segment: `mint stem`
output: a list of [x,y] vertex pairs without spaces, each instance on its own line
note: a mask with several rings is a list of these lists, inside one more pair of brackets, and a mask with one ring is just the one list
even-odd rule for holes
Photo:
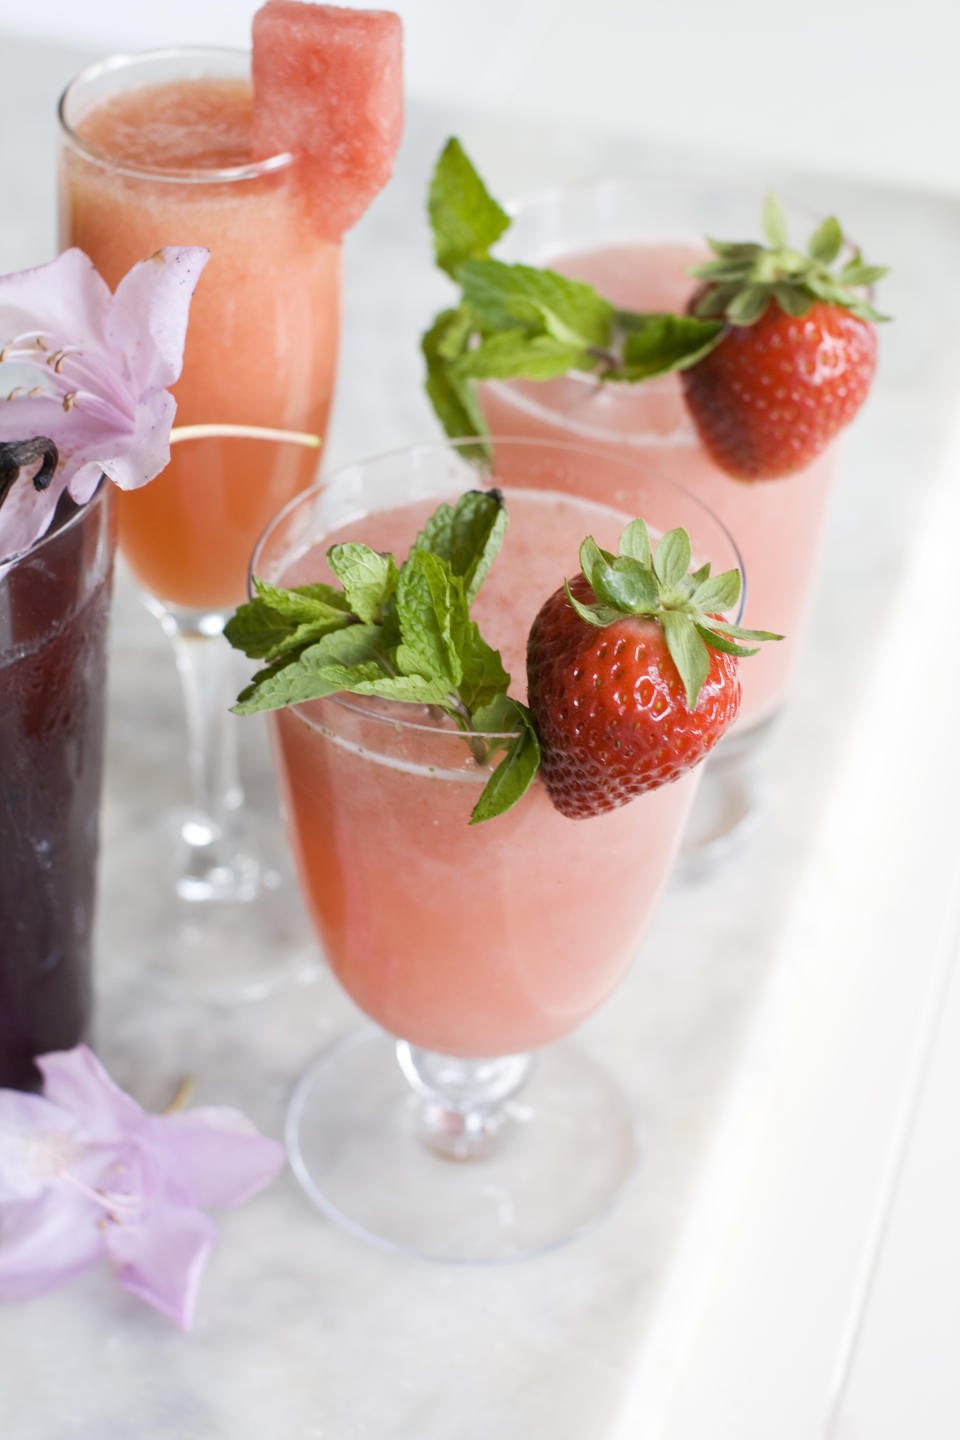
[[477,733],[474,728],[470,711],[460,696],[452,692],[448,696],[448,703],[454,717],[461,726],[469,747],[474,758],[479,765],[486,765],[488,756],[486,746]]

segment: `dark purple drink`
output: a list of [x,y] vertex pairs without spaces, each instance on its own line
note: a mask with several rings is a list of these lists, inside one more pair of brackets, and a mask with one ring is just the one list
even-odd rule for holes
[[79,1044],[88,1030],[91,1006],[91,952],[104,732],[106,640],[115,535],[111,486],[104,484],[89,505],[66,516],[0,579],[0,1087],[35,1088],[40,1079],[33,1056]]

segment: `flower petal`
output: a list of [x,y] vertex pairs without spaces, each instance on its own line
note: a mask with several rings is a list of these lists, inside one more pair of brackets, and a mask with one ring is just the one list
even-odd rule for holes
[[133,267],[121,281],[114,296],[106,328],[108,344],[127,358],[136,389],[142,398],[149,391],[171,386],[180,377],[190,303],[196,284],[211,252],[199,247],[166,247]]
[[[170,456],[169,436],[177,406],[173,397],[167,390],[157,390],[136,407],[134,432],[122,438],[118,436],[109,453],[101,452],[100,461],[103,471],[121,490],[136,490],[156,477],[169,464]],[[71,483],[71,494],[78,498]]]
[[44,1077],[43,1095],[48,1100],[71,1112],[86,1131],[102,1140],[120,1138],[140,1131],[148,1117],[141,1107],[115,1083],[88,1047],[80,1045],[68,1051],[52,1052],[38,1058],[37,1063]]
[[[52,482],[45,492],[35,492],[31,481],[20,475],[0,508],[0,555],[18,553],[24,546],[14,549],[14,542],[27,530],[34,530],[30,543],[46,531],[52,518],[56,504],[65,487],[78,503],[85,503],[95,489],[103,470],[101,457],[132,444],[132,433],[125,436],[109,423],[78,408],[66,413],[54,399],[36,397],[0,403],[0,442],[16,441],[43,436],[53,441],[58,451],[58,463]],[[20,512],[14,517],[15,490],[24,492],[18,497]],[[37,513],[28,517],[29,509]]]
[[50,1185],[55,1176],[57,1159],[78,1128],[75,1118],[59,1106],[38,1095],[11,1090],[0,1090],[0,1205],[37,1196]]
[[104,1236],[100,1221],[102,1212],[77,1192],[50,1190],[37,1200],[4,1205],[0,1214],[0,1300],[17,1300],[32,1297],[53,1288],[94,1261],[104,1249]]
[[226,1107],[199,1107],[168,1116],[150,1116],[149,1143],[163,1147],[168,1157],[168,1172],[183,1199],[202,1207],[230,1208],[242,1203],[272,1182],[286,1165],[286,1153],[283,1144],[262,1136],[242,1112]]
[[67,480],[66,473],[59,468],[45,491],[37,492],[28,473],[22,472],[8,492],[0,511],[0,578],[5,574],[9,564],[29,549],[48,529]]
[[109,288],[91,261],[81,250],[73,247],[48,264],[0,277],[0,348],[11,340],[24,335],[42,334],[47,351],[52,354],[61,347],[78,343],[78,337],[102,350],[106,343],[106,327],[113,299]]
[[203,1212],[187,1207],[165,1205],[153,1209],[145,1222],[135,1225],[115,1224],[108,1227],[105,1239],[107,1251],[117,1265],[117,1279],[121,1285],[172,1319],[185,1330],[191,1329],[198,1290],[206,1263],[217,1242],[217,1229]]

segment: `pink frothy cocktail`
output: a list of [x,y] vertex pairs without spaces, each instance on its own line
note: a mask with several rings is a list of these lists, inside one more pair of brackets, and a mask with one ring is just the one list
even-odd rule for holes
[[[332,967],[356,1002],[388,1031],[421,1047],[459,1056],[499,1055],[538,1047],[575,1028],[621,979],[670,871],[697,779],[696,771],[607,815],[576,822],[557,813],[539,781],[509,813],[472,827],[468,820],[488,774],[452,722],[427,710],[346,695],[278,711],[272,716],[280,785],[302,887]],[[496,484],[505,470],[527,484],[506,491],[510,522],[502,549],[474,603],[473,613],[488,643],[501,649],[516,698],[525,699],[525,647],[530,626],[543,601],[579,569],[578,548],[588,534],[613,551],[630,516],[588,498],[597,465],[620,480],[656,531],[683,525],[693,536],[697,553],[720,570],[739,566],[731,538],[696,500],[666,481],[649,482],[618,461],[579,448],[520,442],[499,446]],[[364,463],[295,501],[272,527],[253,561],[254,574],[286,586],[330,579],[324,555],[331,544],[355,539],[403,559],[436,504],[486,480],[446,446],[429,446]],[[552,473],[560,483],[556,492],[545,488]]]
[[[276,712],[274,720],[279,781],[300,880],[331,967],[354,1001],[386,1030],[420,1047],[466,1058],[536,1049],[577,1027],[623,977],[668,876],[698,777],[697,772],[590,822],[574,822],[558,814],[539,781],[510,812],[475,827],[468,820],[489,772],[477,764],[453,723],[422,710],[344,696]],[[627,517],[603,507],[546,492],[507,492],[510,525],[503,548],[472,610],[486,639],[502,650],[517,698],[525,698],[524,659],[527,630],[541,604],[564,577],[576,573],[578,545],[588,533],[613,550]],[[403,557],[435,504],[431,500],[372,515],[328,535],[281,577],[284,584],[330,577],[322,558],[329,544],[355,539]]]
[[[436,1258],[501,1259],[539,1250],[574,1233],[609,1206],[636,1161],[633,1115],[614,1081],[575,1046],[549,1044],[576,1028],[620,981],[647,927],[668,876],[699,778],[696,770],[609,813],[580,821],[559,814],[538,778],[511,809],[477,825],[468,823],[490,769],[452,722],[425,708],[338,695],[273,712],[274,758],[300,881],[331,966],[352,999],[383,1029],[355,1031],[323,1053],[303,1077],[291,1102],[286,1131],[293,1167],[311,1198],[330,1216],[369,1239]],[[274,521],[254,554],[253,574],[286,586],[331,579],[324,556],[331,543],[352,539],[405,557],[423,523],[441,501],[500,480],[504,468],[524,483],[505,492],[510,521],[505,541],[471,609],[483,636],[501,651],[515,698],[525,698],[525,649],[530,624],[544,600],[579,569],[578,547],[587,534],[614,549],[629,516],[590,498],[595,468],[630,470],[624,462],[578,447],[521,441],[500,443],[494,476],[465,462],[462,443],[418,446],[355,465],[293,501]],[[717,571],[740,566],[730,535],[695,499],[665,480],[622,476],[655,531],[682,525]]]
[[[742,668],[743,702],[737,727],[741,732],[771,717],[781,705],[802,635],[810,598],[825,507],[836,464],[836,443],[801,472],[786,479],[748,483],[731,478],[714,464],[701,444],[684,402],[681,379],[675,374],[635,385],[599,383],[594,377],[574,373],[552,381],[489,382],[481,387],[481,404],[491,433],[573,441],[646,466],[696,494],[735,534],[748,576],[744,624],[784,634],[781,644],[766,646]],[[709,256],[702,237],[707,234],[746,240],[758,232],[760,197],[708,187],[639,180],[603,182],[550,196],[521,208],[502,248],[505,257],[547,266],[591,284],[618,307],[641,312],[667,310],[682,314],[697,283],[687,270]],[[620,508],[631,509],[630,498],[617,478],[597,467],[595,497]],[[506,483],[520,483],[507,472]]]

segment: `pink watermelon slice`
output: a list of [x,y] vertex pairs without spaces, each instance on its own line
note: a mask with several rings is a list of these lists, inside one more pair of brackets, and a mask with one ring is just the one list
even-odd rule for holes
[[253,93],[252,146],[255,159],[290,150],[299,156],[309,210],[319,232],[336,240],[358,220],[391,175],[403,124],[402,31],[400,18],[392,12],[355,10],[294,0],[268,0],[253,18]]

